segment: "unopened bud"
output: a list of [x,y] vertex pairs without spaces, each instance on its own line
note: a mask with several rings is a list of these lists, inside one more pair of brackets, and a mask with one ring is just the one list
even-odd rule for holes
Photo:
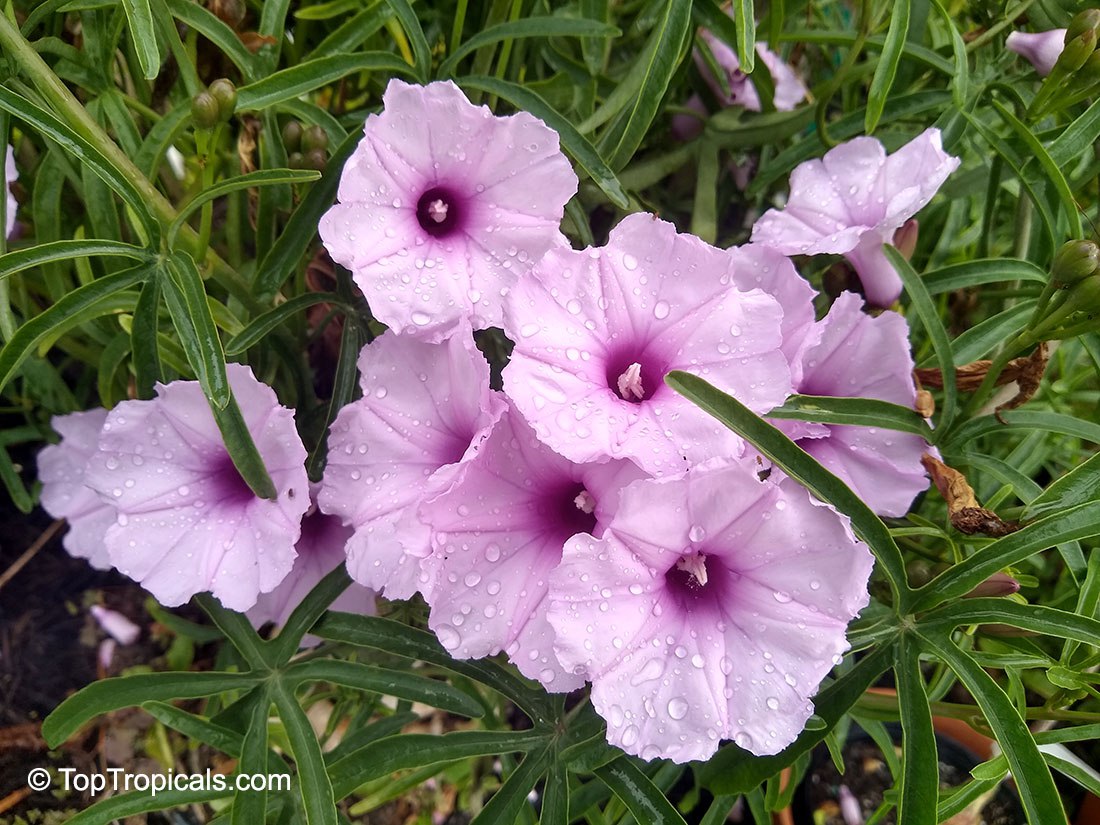
[[906,260],[910,260],[916,248],[919,232],[919,224],[916,218],[911,218],[895,231],[892,241],[893,245]]
[[210,6],[210,10],[219,18],[234,30],[238,28],[243,21],[246,13],[246,9],[243,0],[213,0]]
[[214,81],[209,88],[209,92],[217,102],[220,121],[224,122],[229,120],[235,112],[237,101],[237,91],[233,83],[224,77]]
[[1091,30],[1096,31],[1100,26],[1100,9],[1093,8],[1084,10],[1075,15],[1071,21],[1066,31],[1064,42],[1067,44],[1074,39],[1086,31]]
[[191,113],[192,119],[196,126],[203,129],[213,129],[220,121],[219,103],[209,91],[203,91],[193,97],[191,103]]
[[307,128],[302,135],[301,142],[302,149],[305,153],[315,149],[326,150],[329,144],[328,136],[324,129],[317,125]]
[[1012,595],[1019,591],[1020,587],[1019,582],[1004,572],[996,572],[962,597],[964,598],[991,597],[1000,597]]
[[1090,241],[1082,240],[1074,240],[1064,244],[1056,253],[1053,262],[1051,272],[1054,282],[1059,286],[1069,286],[1089,277],[1100,270],[1100,246]]
[[288,166],[292,169],[301,169],[305,166],[303,153],[296,151],[290,153],[288,157]]
[[315,148],[305,153],[303,161],[303,168],[315,170],[321,172],[325,170],[327,163],[327,154],[324,149]]
[[1082,67],[1095,50],[1097,41],[1097,31],[1089,29],[1079,35],[1067,44],[1055,64],[1055,70],[1070,74],[1075,72]]
[[303,132],[303,129],[299,121],[291,120],[284,125],[282,132],[282,136],[285,148],[289,152],[296,152],[300,151]]
[[1100,275],[1095,275],[1078,282],[1071,287],[1064,306],[1068,312],[1081,312],[1091,317],[1100,312]]

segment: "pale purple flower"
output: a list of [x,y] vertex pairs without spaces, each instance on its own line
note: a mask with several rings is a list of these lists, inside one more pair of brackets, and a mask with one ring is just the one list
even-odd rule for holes
[[1065,37],[1067,30],[1063,28],[1034,33],[1015,31],[1009,34],[1006,40],[1006,48],[1024,57],[1032,64],[1039,75],[1044,77],[1050,73],[1065,47]]
[[[723,107],[737,105],[749,110],[759,112],[762,106],[758,93],[750,77],[741,71],[739,58],[735,50],[708,30],[702,29],[700,36],[712,53],[718,66],[725,74],[729,89],[728,93],[722,88],[722,84],[714,77],[710,66],[697,49],[694,55],[696,64],[703,78]],[[794,70],[779,56],[762,44],[758,42],[755,47],[757,58],[771,75],[774,89],[773,102],[777,111],[791,111],[808,95],[808,90]]]
[[902,282],[884,254],[883,245],[890,242],[896,230],[930,201],[944,181],[959,166],[959,160],[943,151],[940,131],[932,127],[889,156],[877,138],[858,137],[831,149],[821,158],[802,163],[791,173],[789,197],[785,209],[770,209],[754,224],[751,241],[771,247],[787,255],[835,253],[844,254],[860,277],[869,303],[887,307],[900,297]]
[[580,534],[567,542],[561,566],[552,575],[549,620],[557,635],[556,650],[563,667],[585,670],[592,683],[591,700],[606,721],[608,742],[644,759],[667,758],[680,762],[709,758],[724,738],[757,755],[776,754],[795,739],[812,713],[810,698],[847,648],[845,626],[868,601],[867,584],[873,561],[866,547],[852,536],[847,520],[788,479],[779,485],[758,480],[753,467],[717,459],[678,476],[634,483],[623,491],[617,512],[602,539]]
[[513,288],[505,303],[505,329],[516,344],[504,376],[505,391],[545,443],[574,462],[629,458],[650,474],[677,473],[705,457],[739,454],[744,444],[729,430],[664,384],[664,375],[679,368],[700,376],[762,414],[783,401],[790,386],[790,372],[781,347],[782,311],[775,299],[754,288],[777,275],[759,270],[751,255],[737,256],[707,245],[693,236],[677,234],[672,225],[647,214],[633,214],[624,219],[612,232],[606,247],[581,251],[553,250]]
[[11,238],[16,224],[17,202],[11,190],[11,186],[18,178],[18,171],[16,165],[13,147],[9,144],[6,151],[5,166],[5,179],[7,187],[6,200],[6,222],[5,237]]
[[363,397],[341,409],[329,434],[328,461],[319,498],[322,511],[337,515],[355,530],[346,547],[351,578],[393,599],[410,597],[422,587],[421,561],[431,552],[430,531],[416,513],[422,502],[447,490],[477,451],[507,406],[502,396],[489,388],[489,366],[470,338],[458,336],[436,345],[388,332],[364,348],[358,360]]
[[140,635],[141,631],[140,627],[134,623],[123,614],[96,604],[90,607],[89,611],[101,629],[111,637],[118,645],[126,646],[134,643]]
[[584,679],[559,665],[553,651],[553,632],[546,620],[547,594],[551,571],[559,564],[566,540],[578,533],[600,534],[615,512],[621,487],[645,475],[630,461],[577,465],[543,445],[518,413],[512,409],[502,417],[462,479],[449,492],[422,506],[421,513],[435,532],[429,625],[453,657],[478,658],[504,650],[523,674],[542,683],[549,690],[560,693],[580,686]]
[[[345,546],[353,531],[342,524],[339,518],[321,513],[314,502],[304,516],[301,526],[301,535],[295,547],[297,555],[291,572],[273,591],[260,595],[256,603],[246,614],[256,628],[270,622],[282,627],[293,611],[324,577],[346,562]],[[331,605],[329,609],[363,615],[373,615],[375,611],[375,595],[372,591],[353,582]],[[302,641],[302,646],[311,647],[319,643],[321,639],[307,634]],[[312,491],[316,493],[320,485],[311,485]]]
[[[912,409],[916,401],[916,391],[912,376],[914,364],[909,350],[907,321],[900,315],[887,310],[874,318],[862,312],[862,303],[857,294],[842,292],[815,331],[813,341],[801,356],[802,377],[796,384],[796,391],[804,395],[879,399]],[[907,512],[914,497],[928,487],[929,480],[920,459],[930,446],[919,436],[884,428],[825,424],[787,420],[774,422],[821,464],[844,481],[872,510],[883,516],[901,517]]]
[[446,80],[422,87],[391,80],[383,97],[383,113],[367,117],[363,139],[343,169],[337,203],[320,221],[320,234],[334,260],[347,267],[366,296],[375,317],[395,330],[438,341],[460,327],[499,327],[503,293],[556,242],[565,204],[577,190],[577,177],[559,148],[558,135],[541,121],[525,112],[496,118],[486,106],[473,106],[458,87]]
[[95,452],[98,439],[108,413],[103,407],[52,418],[52,427],[62,438],[58,444],[45,446],[38,455],[38,477],[42,484],[40,503],[44,510],[55,518],[68,520],[69,528],[63,539],[63,545],[71,555],[86,559],[96,569],[108,569],[112,566],[103,537],[117,518],[115,507],[102,499],[85,484],[84,476],[87,463]]
[[85,482],[118,510],[117,520],[106,532],[105,542],[113,566],[140,583],[166,606],[180,605],[199,592],[209,591],[229,609],[243,611],[253,606],[259,594],[273,590],[292,569],[302,516],[309,504],[309,487],[304,465],[306,453],[294,424],[294,412],[280,405],[272,389],[258,381],[246,365],[227,364],[229,382],[244,419],[278,493],[276,501],[257,497],[237,472],[198,381],[180,381],[158,385],[155,399],[123,401],[109,413],[85,473]]

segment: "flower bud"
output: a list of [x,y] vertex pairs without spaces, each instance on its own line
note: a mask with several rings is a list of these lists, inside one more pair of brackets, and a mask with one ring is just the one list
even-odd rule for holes
[[314,148],[305,153],[303,161],[303,168],[317,170],[315,171],[323,172],[327,164],[327,154],[324,149]]
[[217,102],[219,119],[224,122],[228,121],[235,112],[237,100],[237,92],[233,83],[225,78],[220,78],[210,84],[209,92]]
[[316,149],[324,150],[328,148],[329,141],[327,133],[319,126],[314,125],[305,130],[302,135],[301,144],[303,152],[309,152]]
[[1093,8],[1084,10],[1075,15],[1066,31],[1064,42],[1067,44],[1083,33],[1088,30],[1097,30],[1100,26],[1100,9]]
[[1066,45],[1056,62],[1054,69],[1067,74],[1071,74],[1081,68],[1096,49],[1097,33],[1094,29],[1088,29]]
[[1068,286],[1076,283],[1096,273],[1100,267],[1100,246],[1090,241],[1082,240],[1076,240],[1065,243],[1055,255],[1051,270],[1052,278],[1057,286]]
[[1100,275],[1095,275],[1078,282],[1071,287],[1065,304],[1066,312],[1081,312],[1092,318],[1100,311]]
[[894,246],[898,251],[906,260],[910,260],[916,248],[919,234],[919,224],[916,218],[911,218],[895,231],[892,241]]
[[1004,572],[998,572],[993,574],[962,597],[965,598],[990,597],[1000,597],[1012,595],[1020,590],[1019,582]]
[[243,21],[246,13],[246,9],[243,0],[214,0],[210,7],[211,11],[231,28],[236,30]]
[[303,129],[300,122],[292,120],[283,125],[282,136],[285,147],[287,151],[292,153],[300,151],[303,133]]
[[292,169],[301,169],[305,167],[304,157],[302,153],[297,151],[289,153],[288,160],[288,166]]
[[213,129],[220,121],[219,103],[209,91],[203,91],[193,97],[191,103],[191,116],[196,126],[202,129]]

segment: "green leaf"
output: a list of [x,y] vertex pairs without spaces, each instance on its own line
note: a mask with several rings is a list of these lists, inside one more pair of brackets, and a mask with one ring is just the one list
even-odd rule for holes
[[365,783],[397,771],[434,764],[521,752],[528,752],[547,745],[550,740],[544,731],[529,730],[520,732],[502,731],[461,731],[438,736],[427,734],[402,734],[378,740],[345,756],[328,767],[337,799],[343,799]]
[[986,598],[971,598],[945,605],[929,613],[920,620],[920,627],[929,628],[931,632],[949,631],[959,626],[990,623],[999,623],[1058,638],[1070,639],[1092,645],[1100,638],[1100,621],[1071,612],[1040,605],[1022,604],[1008,599]]
[[528,753],[517,768],[513,771],[474,819],[470,825],[497,825],[497,823],[514,823],[527,802],[527,797],[544,774],[550,761],[551,754],[550,747],[534,753]]
[[334,55],[311,60],[277,72],[238,90],[236,112],[263,110],[327,85],[356,72],[375,71],[391,74],[408,74],[409,68],[405,62],[386,52],[366,52],[362,53]]
[[7,253],[0,257],[0,279],[22,271],[60,261],[97,256],[118,256],[133,259],[147,261],[152,257],[145,248],[117,241],[76,239],[54,241]]
[[215,409],[225,409],[231,397],[231,391],[226,371],[225,356],[209,305],[204,283],[194,262],[186,253],[180,252],[172,255],[168,260],[163,282],[164,294],[171,318],[189,362],[207,398]]
[[317,659],[290,666],[284,672],[284,678],[288,684],[296,686],[300,683],[322,681],[425,704],[456,714],[473,718],[479,718],[482,714],[481,706],[465,693],[443,682],[401,671],[347,661],[326,659]]
[[159,278],[154,277],[145,282],[134,311],[131,327],[131,342],[132,364],[134,369],[136,394],[139,399],[149,399],[153,397],[155,384],[162,379],[158,340],[159,322],[160,282]]
[[489,27],[466,40],[439,66],[438,75],[442,77],[451,76],[460,61],[480,48],[505,40],[536,37],[565,37],[614,38],[622,34],[615,26],[593,20],[552,16],[537,16],[506,22]]
[[[953,343],[953,358],[956,368],[988,355],[1013,338],[1026,327],[1035,307],[1035,299],[1025,299],[1004,311],[984,320],[962,333]],[[930,360],[921,366],[932,365],[935,360]]]
[[231,28],[202,4],[187,0],[166,0],[171,14],[182,23],[202,35],[217,47],[218,52],[228,58],[241,72],[246,81],[252,80],[258,73],[257,58],[246,48],[241,40]]
[[141,708],[165,725],[181,733],[193,741],[204,743],[232,757],[239,757],[242,749],[243,739],[240,733],[216,724],[206,718],[190,713],[165,702],[157,701],[150,701],[141,703]]
[[21,513],[28,514],[35,508],[35,502],[27,490],[18,471],[5,447],[0,447],[0,480],[9,494],[12,502]]
[[814,106],[803,106],[791,111],[763,113],[746,112],[739,107],[730,107],[713,114],[707,122],[707,131],[713,140],[725,148],[732,149],[772,145],[798,134],[814,121]]
[[663,4],[662,10],[644,49],[631,69],[629,75],[635,79],[622,82],[638,82],[638,91],[631,104],[620,113],[601,138],[599,149],[612,169],[621,169],[631,159],[644,138],[659,110],[666,91],[685,53],[684,46],[691,33],[691,3],[685,0]]
[[229,403],[222,409],[210,406],[228,453],[241,477],[258,497],[274,501],[278,495],[274,484],[266,468],[264,461],[257,448],[235,398],[231,394]]
[[605,783],[630,811],[636,821],[652,825],[686,825],[683,818],[649,777],[645,775],[629,757],[623,756],[609,764],[595,769],[594,773]]
[[1014,565],[1035,554],[1061,543],[1100,535],[1100,502],[1090,502],[1037,521],[986,546],[979,552],[965,559],[915,591],[915,600],[910,609],[914,612],[920,612],[961,597],[994,573]]
[[155,29],[149,0],[123,0],[122,4],[128,21],[132,41],[145,79],[152,80],[158,76],[162,60]]
[[889,579],[899,610],[903,612],[910,593],[906,583],[905,566],[899,549],[882,521],[839,479],[824,468],[780,431],[757,416],[735,399],[717,389],[702,379],[684,372],[672,371],[665,379],[667,384],[752,444],[776,464],[789,476],[807,488],[814,496],[832,505],[851,519],[853,530],[871,549]]
[[703,141],[700,146],[696,178],[695,199],[692,215],[691,233],[708,243],[713,245],[716,241],[718,226],[718,199],[717,194],[719,178],[719,146],[713,141]]
[[[431,74],[431,51],[419,21],[408,0],[386,0],[393,10],[410,43],[414,59],[414,66],[418,80],[424,85],[429,81]],[[401,61],[402,68],[408,65]]]
[[263,673],[269,671],[275,663],[270,647],[258,634],[244,614],[226,608],[209,593],[201,593],[194,597],[199,606],[206,612],[252,670]]
[[780,753],[770,756],[756,756],[733,744],[724,745],[708,762],[698,764],[695,768],[697,780],[715,794],[737,794],[746,793],[759,786],[762,782],[795,762],[797,758],[817,745],[893,662],[895,646],[883,641],[853,666],[849,671],[819,691],[813,700],[816,715],[825,721],[825,726],[814,730],[805,729],[795,741]]
[[1049,770],[1027,726],[1010,699],[990,675],[948,638],[937,635],[923,636],[927,651],[947,664],[974,698],[993,731],[998,742],[1007,759],[1017,786],[1029,822],[1033,823],[1066,821],[1060,797]]
[[908,33],[910,21],[910,2],[897,2],[892,4],[891,17],[882,52],[875,70],[868,95],[868,101],[865,116],[865,130],[867,134],[873,133],[882,115],[899,67]]
[[321,176],[319,172],[311,170],[275,169],[262,169],[222,181],[200,191],[190,200],[179,208],[177,215],[168,229],[167,242],[170,247],[174,245],[176,236],[190,215],[204,204],[236,191],[268,185],[306,183],[318,180]]
[[467,76],[458,79],[459,85],[496,95],[508,101],[518,108],[529,112],[542,120],[559,134],[562,147],[591,178],[615,205],[623,209],[629,208],[629,200],[614,172],[588,140],[578,132],[575,126],[555,110],[538,95],[522,86],[488,76]]
[[940,418],[940,426],[947,429],[955,418],[957,393],[954,363],[951,344],[937,309],[920,277],[905,258],[892,245],[885,245],[884,250],[889,261],[901,278],[912,306],[920,318],[932,343],[943,378],[943,403]]
[[569,783],[568,776],[562,765],[554,762],[549,771],[543,791],[542,806],[538,825],[569,825]]
[[936,295],[956,290],[981,286],[991,283],[1009,282],[1018,280],[1045,285],[1049,279],[1048,273],[1029,261],[1007,258],[989,258],[968,261],[943,267],[923,274],[922,279],[929,294]]
[[324,303],[332,304],[340,307],[348,314],[356,312],[356,307],[348,303],[340,296],[334,293],[309,292],[297,295],[254,319],[239,333],[227,342],[225,349],[227,355],[232,356],[243,353],[260,342],[263,338],[300,312],[312,306]]
[[534,720],[546,718],[549,712],[546,694],[529,687],[506,669],[489,660],[456,660],[450,657],[432,633],[412,628],[392,620],[330,611],[312,629],[313,633],[325,639],[384,651],[391,654],[436,665],[492,687],[514,702],[522,711]]
[[150,210],[146,198],[128,178],[117,170],[112,162],[102,154],[97,146],[54,115],[25,98],[4,87],[0,87],[0,107],[55,142],[71,160],[90,170],[97,176],[130,207],[150,241],[150,246],[155,247],[159,238],[160,225]]
[[912,409],[875,399],[793,395],[788,398],[784,405],[768,413],[768,419],[802,420],[830,424],[876,427],[911,433],[930,441],[933,433],[923,418]]
[[151,812],[202,804],[234,795],[232,783],[227,783],[225,788],[205,787],[200,790],[166,790],[152,794],[147,791],[137,791],[107,798],[97,803],[66,820],[66,825],[108,825],[138,817]]
[[259,682],[259,677],[251,674],[210,672],[162,672],[111,678],[94,682],[66,699],[42,723],[42,735],[51,748],[57,748],[88,721],[99,715],[126,707],[137,706],[149,701],[205,697],[249,687]]
[[755,15],[753,0],[734,0],[733,5],[734,20],[737,32],[737,52],[741,71],[747,75],[751,75],[754,71],[755,61]]
[[[341,331],[340,348],[333,379],[332,394],[327,407],[321,431],[328,432],[341,409],[353,399],[357,388],[358,360],[360,353],[360,334],[359,325],[353,322],[352,317],[345,317],[344,325]],[[328,438],[320,438],[308,458],[306,467],[309,478],[314,481],[319,481],[322,477],[327,460]]]
[[[265,773],[267,768],[268,738],[268,725],[271,704],[266,686],[261,686],[258,690],[258,695],[252,706],[247,728],[242,742],[240,759],[237,768],[237,773],[255,775]],[[267,787],[259,790],[249,789],[239,789],[235,795],[231,815],[231,825],[251,825],[264,822],[267,803]]]
[[1090,150],[1100,134],[1100,100],[1097,100],[1081,115],[1075,120],[1049,145],[1049,159],[1060,168],[1064,168],[1081,157],[1083,153]]
[[275,682],[272,697],[284,727],[298,774],[298,782],[306,825],[339,825],[332,784],[328,775],[319,743],[307,716],[289,688],[280,682]]
[[935,757],[937,749],[928,697],[920,667],[918,646],[912,638],[903,634],[899,639],[898,658],[894,666],[903,735],[903,771],[900,781],[900,795],[898,803],[898,821],[910,825],[936,825],[939,781],[938,761]]
[[1073,436],[1088,441],[1100,443],[1100,424],[1063,414],[1039,410],[1009,410],[1001,413],[1002,422],[992,415],[987,415],[967,422],[952,433],[946,445],[949,449],[957,446],[964,447],[971,444],[976,439],[986,435],[1003,433],[1012,430],[1036,431]]
[[344,565],[339,565],[318,582],[313,588],[297,605],[279,630],[278,636],[273,640],[275,661],[282,663],[289,661],[300,647],[302,638],[325,611],[347,588],[352,583]]
[[40,342],[50,336],[57,336],[82,319],[82,313],[102,300],[136,284],[148,277],[152,270],[149,265],[140,265],[93,281],[72,291],[59,301],[22,325],[0,351],[0,388],[6,386],[21,364]]
[[954,63],[954,71],[951,81],[954,102],[957,108],[964,108],[967,101],[969,89],[969,62],[965,43],[956,25],[955,20],[941,0],[935,0],[934,4],[950,34]]
[[1047,516],[1060,510],[1064,510],[1084,503],[1100,499],[1100,453],[1093,456],[1057,480],[1026,506],[1022,515],[1022,520],[1029,521]]

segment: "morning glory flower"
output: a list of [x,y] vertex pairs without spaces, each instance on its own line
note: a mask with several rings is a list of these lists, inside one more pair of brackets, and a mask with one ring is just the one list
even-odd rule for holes
[[783,313],[775,299],[754,287],[777,274],[761,272],[751,254],[736,256],[710,246],[693,236],[678,234],[673,226],[650,215],[634,213],[614,228],[606,247],[581,251],[554,249],[514,287],[505,302],[505,329],[516,345],[504,374],[504,391],[546,444],[576,463],[628,457],[649,474],[676,473],[709,456],[739,454],[744,444],[729,430],[664,384],[664,375],[677,368],[697,374],[761,414],[782,403],[791,386],[788,362],[780,348]]
[[[693,56],[700,73],[720,104],[726,107],[736,105],[757,113],[763,108],[758,93],[749,76],[741,72],[739,58],[735,50],[708,30],[703,28],[699,34],[715,58],[715,62],[725,74],[729,89],[728,94],[712,73],[712,68],[697,49]],[[791,111],[807,96],[807,89],[793,69],[778,55],[760,43],[756,43],[755,48],[757,58],[771,75],[774,89],[773,102],[777,111]]]
[[439,342],[460,327],[485,328],[500,325],[502,295],[557,241],[565,204],[577,190],[577,177],[560,149],[558,135],[538,119],[524,112],[496,118],[486,106],[474,106],[450,80],[422,87],[391,80],[384,94],[382,114],[368,116],[362,141],[343,169],[337,203],[320,221],[320,234],[333,259],[348,268],[367,298],[374,316],[394,330]]
[[523,674],[542,683],[551,692],[569,691],[583,684],[583,677],[561,667],[553,652],[554,634],[546,620],[547,594],[551,571],[559,564],[565,542],[576,533],[600,534],[615,512],[621,487],[645,475],[628,460],[582,465],[568,461],[540,442],[531,429],[513,409],[500,420],[478,454],[451,490],[420,507],[422,515],[434,530],[435,549],[430,563],[434,577],[428,599],[431,606],[429,625],[446,649],[456,658],[479,658],[504,650]]
[[832,148],[823,157],[800,164],[791,174],[790,193],[785,209],[770,209],[754,224],[751,241],[772,247],[786,255],[836,253],[846,256],[861,280],[869,304],[886,307],[899,298],[903,284],[883,252],[883,245],[890,242],[895,231],[929,202],[949,175],[959,166],[959,160],[943,151],[939,129],[930,128],[888,157],[882,144],[875,138],[861,136]]
[[5,236],[9,239],[12,235],[15,227],[18,204],[11,190],[11,186],[18,178],[18,171],[16,165],[13,147],[8,144],[5,159],[5,180],[7,185],[5,218],[6,222]]
[[430,529],[418,518],[417,509],[425,500],[446,491],[479,448],[506,407],[503,397],[489,388],[489,365],[470,339],[460,335],[436,345],[388,332],[363,348],[359,361],[362,398],[342,408],[331,428],[328,445],[328,461],[318,499],[322,512],[337,515],[355,531],[347,543],[348,570],[354,580],[393,599],[408,598],[422,588],[421,561],[431,552]]
[[1032,64],[1039,75],[1044,77],[1050,73],[1065,47],[1065,37],[1067,30],[1063,28],[1034,33],[1016,31],[1009,33],[1005,44],[1006,48],[1024,57]]
[[781,484],[758,480],[753,466],[716,459],[678,476],[636,482],[622,491],[618,509],[602,538],[577,534],[566,543],[562,564],[551,576],[549,620],[557,634],[556,651],[563,666],[589,674],[593,706],[607,721],[608,742],[644,759],[666,758],[681,762],[709,758],[724,738],[757,755],[775,754],[795,740],[813,711],[810,698],[847,648],[846,625],[868,602],[867,583],[874,560],[866,547],[852,536],[847,520],[788,479]]
[[[907,322],[900,314],[887,311],[873,317],[863,312],[860,297],[847,291],[839,296],[824,319],[817,324],[812,341],[800,358],[801,378],[796,384],[797,392],[806,395],[879,399],[912,409],[916,401],[916,391],[912,376],[914,366],[909,347]],[[883,428],[824,424],[789,420],[774,422],[825,467],[844,481],[870,508],[880,515],[898,517],[905,515],[915,496],[927,488],[929,481],[920,459],[931,447],[919,436]]]
[[304,464],[306,453],[294,424],[294,412],[280,405],[272,389],[258,381],[247,366],[230,363],[226,368],[233,394],[278,493],[276,501],[258,498],[236,471],[199,383],[187,380],[158,385],[155,399],[122,401],[108,414],[84,475],[85,483],[117,509],[117,520],[106,531],[105,542],[111,562],[119,571],[137,581],[166,606],[179,606],[197,593],[209,591],[229,609],[244,611],[254,605],[260,593],[271,592],[291,571],[303,513],[309,505],[309,488]]
[[86,486],[84,476],[87,463],[95,452],[98,439],[108,413],[103,407],[54,417],[51,423],[54,429],[61,437],[60,443],[43,447],[38,456],[38,477],[42,484],[40,504],[52,517],[67,519],[69,528],[63,539],[64,548],[74,557],[85,558],[96,569],[109,569],[112,565],[104,540],[107,530],[116,520],[116,509],[111,503],[103,501],[93,490]]

